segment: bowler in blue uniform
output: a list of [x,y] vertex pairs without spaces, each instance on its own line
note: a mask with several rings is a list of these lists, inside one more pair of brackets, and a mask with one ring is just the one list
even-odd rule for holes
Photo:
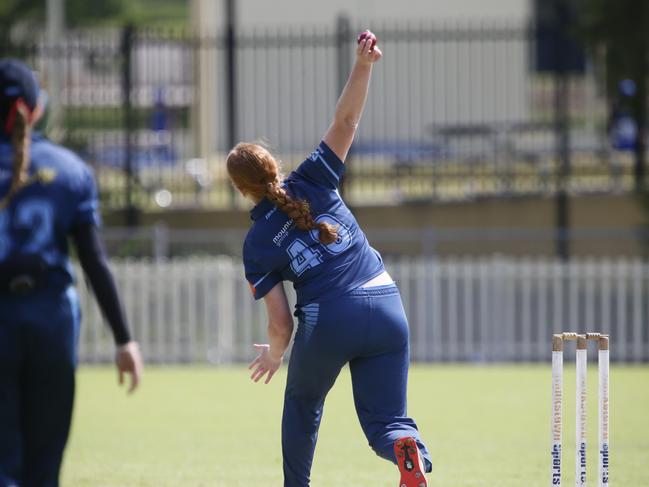
[[355,219],[341,198],[338,189],[345,170],[344,160],[349,150],[365,104],[373,64],[382,57],[372,33],[359,42],[355,64],[337,105],[334,120],[318,147],[295,171],[282,178],[276,161],[266,149],[256,144],[240,143],[230,152],[227,162],[228,175],[240,192],[256,204],[251,213],[253,224],[244,242],[243,253],[246,276],[255,299],[264,299],[268,314],[269,344],[256,345],[260,355],[251,363],[252,380],[269,382],[281,363],[293,333],[293,321],[282,282],[293,282],[297,295],[296,315],[299,320],[289,364],[282,425],[284,487],[304,487],[309,485],[312,461],[325,398],[343,366],[349,364],[357,413],[367,440],[378,455],[397,464],[400,472],[399,487],[426,487],[425,473],[431,470],[430,458],[413,420],[406,415],[406,395],[409,358],[408,325],[398,289],[384,268],[381,257],[370,245]]
[[76,349],[80,323],[80,315],[73,273],[68,254],[68,238],[73,240],[83,268],[113,333],[117,347],[116,360],[121,382],[125,373],[131,375],[131,391],[138,384],[142,365],[137,343],[131,339],[112,276],[97,234],[99,221],[97,195],[92,171],[70,151],[31,131],[42,112],[36,78],[26,65],[16,60],[0,60],[0,487],[54,487],[58,485],[59,472],[70,426],[75,384]]

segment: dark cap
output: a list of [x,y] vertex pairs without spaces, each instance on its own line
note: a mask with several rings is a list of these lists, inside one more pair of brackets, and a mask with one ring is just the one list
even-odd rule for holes
[[13,59],[0,59],[0,116],[4,115],[10,108],[17,99],[22,98],[30,109],[34,110],[38,102],[39,92],[39,87],[38,82],[34,73],[27,65],[20,61]]

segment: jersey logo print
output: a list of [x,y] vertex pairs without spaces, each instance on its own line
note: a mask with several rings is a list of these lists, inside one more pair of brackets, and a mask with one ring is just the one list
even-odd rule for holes
[[[40,168],[32,175],[24,181],[20,183],[17,188],[17,192],[18,192],[29,186],[33,184],[39,183],[44,186],[50,183],[55,179],[57,174],[56,171],[50,168]],[[8,199],[0,204],[0,211],[10,204],[11,199]],[[2,177],[2,173],[0,173],[0,177]]]
[[42,185],[48,185],[56,179],[57,173],[54,169],[48,168],[40,168],[32,175],[27,179],[20,185],[20,189],[22,189],[33,184],[39,183]]
[[288,237],[290,230],[295,227],[295,223],[292,219],[288,219],[279,231],[273,238],[273,242],[276,246],[280,247],[284,240]]
[[320,161],[325,167],[330,174],[334,177],[336,181],[341,181],[339,176],[326,161],[323,156],[323,151],[319,148],[315,149],[308,158],[315,162]]
[[36,179],[43,185],[49,184],[56,179],[57,173],[54,169],[48,168],[40,168],[35,175]]

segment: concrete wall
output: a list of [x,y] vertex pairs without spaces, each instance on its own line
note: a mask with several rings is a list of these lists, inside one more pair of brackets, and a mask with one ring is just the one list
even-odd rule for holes
[[[388,254],[415,254],[426,253],[438,255],[491,255],[495,253],[518,256],[551,256],[555,254],[555,243],[553,235],[554,215],[554,200],[546,198],[522,198],[518,199],[493,199],[474,202],[437,205],[366,207],[355,209],[354,213],[373,244],[382,252]],[[575,198],[571,202],[570,222],[577,232],[572,244],[573,256],[645,256],[649,249],[632,234],[649,221],[649,217],[631,196],[602,195]],[[146,226],[162,222],[173,229],[246,229],[250,222],[247,211],[214,212],[210,211],[171,211],[163,213],[142,215],[142,224]],[[107,226],[122,226],[124,221],[119,214],[106,215],[105,222]]]
[[390,0],[329,0],[325,1],[283,0],[262,1],[258,0],[238,0],[239,20],[242,26],[256,26],[297,23],[319,23],[332,24],[338,14],[345,14],[360,22],[368,22],[369,26],[372,20],[393,19],[397,20],[434,19],[474,20],[507,19],[518,21],[528,18],[531,8],[529,0],[409,0],[405,2],[397,2]]

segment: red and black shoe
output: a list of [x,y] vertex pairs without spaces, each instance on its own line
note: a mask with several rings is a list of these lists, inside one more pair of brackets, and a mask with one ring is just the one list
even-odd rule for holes
[[427,482],[425,476],[425,469],[423,461],[416,443],[415,439],[411,437],[405,437],[394,442],[394,450],[401,476],[399,487],[427,487]]

